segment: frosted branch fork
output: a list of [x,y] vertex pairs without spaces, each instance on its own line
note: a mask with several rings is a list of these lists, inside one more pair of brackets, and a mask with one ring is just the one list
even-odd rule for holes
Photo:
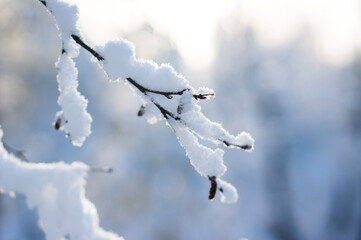
[[254,140],[248,133],[242,132],[236,136],[230,134],[223,128],[221,124],[210,121],[202,112],[197,100],[206,100],[215,96],[213,90],[206,88],[195,90],[183,76],[178,73],[168,64],[159,65],[152,61],[136,58],[134,46],[126,40],[114,41],[109,42],[103,46],[91,47],[82,40],[81,34],[76,25],[78,19],[76,6],[67,4],[61,0],[39,0],[49,11],[54,17],[59,30],[63,46],[57,65],[58,69],[58,79],[60,95],[58,101],[62,108],[57,114],[54,126],[56,130],[64,130],[67,136],[75,146],[81,146],[90,133],[91,117],[87,111],[87,100],[78,92],[77,69],[73,59],[78,56],[80,47],[89,52],[99,64],[111,81],[122,79],[142,98],[143,104],[138,112],[138,116],[145,116],[150,122],[154,122],[161,118],[165,119],[178,138],[180,144],[184,147],[192,165],[201,176],[208,177],[211,182],[210,199],[213,199],[217,190],[217,185],[220,186],[221,201],[229,203],[237,201],[238,195],[233,186],[221,180],[221,176],[225,173],[227,169],[223,162],[224,151],[219,148],[212,148],[205,146],[198,141],[201,139],[219,145],[231,148],[239,148],[248,151],[253,151]]
[[[168,92],[149,89],[136,82],[133,78],[127,76],[126,80],[135,87],[142,93],[145,95],[148,93],[150,93],[162,95],[169,99],[170,99],[175,95],[182,95],[185,91],[189,91],[192,89],[186,88],[176,92]],[[78,36],[74,34],[71,35],[73,40],[92,55],[99,61],[105,60],[104,57],[88,45]],[[162,114],[164,118],[168,119],[170,117],[178,121],[182,120],[179,116],[175,116],[175,114],[170,112],[158,104],[153,101],[153,104],[159,109]],[[222,139],[217,139],[221,142],[228,147],[232,146],[246,150],[249,150],[253,147],[249,145],[242,145],[231,143],[227,141]],[[214,96],[214,93],[204,93],[202,94],[193,94],[193,97],[197,100],[204,100]],[[59,130],[59,124],[55,124],[55,129]],[[65,51],[63,48],[62,52],[64,53]],[[142,114],[138,114],[138,116],[142,116]],[[181,111],[176,111],[179,113]]]

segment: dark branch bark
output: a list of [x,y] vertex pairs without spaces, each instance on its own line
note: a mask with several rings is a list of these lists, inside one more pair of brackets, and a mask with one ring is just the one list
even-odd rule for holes
[[155,90],[153,90],[146,88],[139,84],[131,78],[129,77],[125,79],[127,80],[140,91],[144,94],[147,95],[148,92],[151,93],[162,95],[169,99],[172,99],[172,95],[182,95],[185,91],[189,91],[190,89],[187,88],[177,92],[167,92]]
[[[131,78],[129,77],[125,79],[127,80],[140,91],[144,94],[147,95],[147,93],[152,93],[162,95],[169,99],[172,99],[172,95],[181,95],[186,91],[190,91],[190,89],[188,88],[186,88],[180,91],[176,92],[167,92],[155,90],[153,90],[146,88],[139,84],[134,80]],[[206,99],[210,96],[214,96],[214,93],[208,93],[204,94],[194,94],[193,97],[197,100],[202,99],[200,100]]]
[[208,99],[209,96],[212,96],[213,98],[214,94],[215,93],[210,93],[206,94],[194,94],[193,97],[197,100],[202,99],[200,100]]
[[246,150],[250,150],[252,147],[253,146],[247,145],[239,145],[231,143],[225,140],[219,139],[218,140],[224,143],[227,147],[232,146]]
[[209,191],[209,198],[208,196],[209,200],[215,199],[214,198],[216,194],[217,188],[216,176],[211,176],[213,177],[208,176],[209,179],[211,183],[211,187]]
[[164,118],[169,119],[169,117],[170,117],[175,120],[177,121],[181,120],[181,118],[177,116],[176,116],[172,113],[165,109],[157,103],[156,104],[153,100],[153,104],[155,104],[155,105],[161,112],[164,117]]
[[81,40],[79,36],[72,34],[71,36],[76,43],[78,44],[93,55],[96,58],[100,61],[104,60],[104,59],[101,55],[86,44]]

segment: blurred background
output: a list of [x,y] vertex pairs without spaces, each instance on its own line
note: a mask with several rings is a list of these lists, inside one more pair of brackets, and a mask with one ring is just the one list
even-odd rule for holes
[[[88,110],[93,118],[92,133],[82,148],[73,147],[62,132],[55,131],[52,126],[55,114],[59,110],[55,63],[61,51],[61,44],[53,19],[36,0],[0,0],[0,123],[4,131],[4,141],[12,147],[25,151],[30,162],[82,161],[94,167],[111,166],[114,170],[113,174],[89,173],[86,196],[96,205],[102,227],[117,233],[129,240],[145,239],[166,240],[191,239],[226,240],[246,238],[250,240],[361,239],[361,2],[357,0],[271,0],[196,0],[151,0],[73,0],[78,4],[80,13],[79,26],[87,42],[93,46],[103,44],[110,40],[125,38],[134,43],[138,57],[154,59],[157,63],[168,62],[187,78],[194,87],[206,86],[215,89],[216,99],[201,103],[203,111],[211,120],[222,123],[233,135],[246,130],[255,138],[255,150],[251,153],[233,149],[226,149],[225,163],[229,168],[223,179],[234,184],[240,194],[237,204],[221,204],[218,195],[212,203],[207,199],[210,182],[196,173],[171,130],[162,122],[152,125],[136,115],[141,102],[124,83],[109,83],[104,74],[83,49],[77,60],[79,75],[79,90],[89,101]],[[26,208],[24,196],[18,195],[14,198],[0,193],[0,240],[44,239],[35,210]]]

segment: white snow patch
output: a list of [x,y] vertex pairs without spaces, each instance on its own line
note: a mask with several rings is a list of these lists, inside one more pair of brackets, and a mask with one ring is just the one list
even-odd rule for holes
[[78,85],[77,76],[78,72],[75,66],[75,62],[66,54],[61,54],[57,63],[58,71],[57,79],[60,93],[58,100],[58,104],[62,107],[62,111],[57,113],[57,117],[62,117],[63,119],[60,124],[61,130],[64,130],[66,132],[67,136],[75,146],[81,146],[85,140],[85,138],[91,134],[91,126],[92,118],[86,109],[88,104],[87,100],[79,93],[77,89]]
[[220,192],[221,200],[222,203],[234,203],[238,201],[238,194],[236,188],[232,185],[220,179],[217,179],[218,188],[220,188],[223,190],[218,192]]
[[89,240],[122,240],[122,238],[113,233],[106,231],[99,226],[99,221],[97,212],[95,207],[85,196],[85,188],[87,173],[89,168],[86,164],[79,162],[75,162],[71,164],[66,164],[62,162],[46,164],[44,163],[30,163],[21,161],[6,151],[1,141],[3,133],[0,126],[0,188],[2,193],[7,193],[11,196],[14,196],[14,192],[22,194],[26,196],[26,202],[29,208],[37,210],[39,218],[39,224],[43,229],[47,239],[61,239],[67,235],[70,239]]
[[61,38],[64,39],[70,38],[71,34],[79,34],[79,31],[77,29],[78,14],[78,10],[77,6],[69,4],[69,3],[63,1],[53,0],[46,0],[46,6],[49,10],[54,18],[58,27],[61,32]]
[[226,171],[226,167],[223,162],[223,157],[224,151],[218,148],[214,150],[203,145],[199,143],[198,139],[188,129],[181,126],[175,122],[172,126],[178,138],[181,145],[185,148],[187,156],[190,158],[190,162],[194,167],[199,174],[206,177],[209,176],[214,176],[219,177],[223,175]]

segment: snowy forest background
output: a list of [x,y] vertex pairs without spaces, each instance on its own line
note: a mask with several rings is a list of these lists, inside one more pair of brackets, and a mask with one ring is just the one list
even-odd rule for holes
[[[101,226],[129,239],[286,239],[361,239],[361,233],[361,22],[361,4],[356,1],[318,1],[297,10],[320,18],[309,18],[303,22],[294,20],[291,16],[306,17],[281,0],[275,1],[274,6],[223,1],[176,2],[173,9],[163,1],[156,1],[158,8],[145,1],[122,1],[111,8],[113,1],[79,1],[80,27],[89,44],[98,44],[116,37],[125,38],[134,43],[138,56],[152,59],[159,63],[168,61],[196,87],[207,86],[214,89],[217,98],[202,104],[203,112],[211,119],[222,124],[233,134],[244,130],[251,133],[255,140],[255,150],[251,153],[230,149],[224,154],[228,170],[225,180],[232,182],[238,190],[239,200],[234,205],[207,200],[209,182],[196,173],[171,130],[163,124],[150,125],[142,118],[137,117],[140,102],[124,84],[110,84],[102,72],[82,49],[77,60],[81,93],[89,99],[88,111],[93,115],[92,133],[81,148],[74,148],[61,132],[53,131],[54,112],[59,110],[55,63],[61,50],[61,45],[53,19],[35,0],[14,1],[0,0],[0,123],[4,131],[4,141],[15,148],[25,150],[30,162],[81,161],[95,167],[110,166],[115,170],[112,174],[89,173],[86,196],[97,206]],[[38,225],[36,212],[26,207],[24,197],[17,194],[15,199],[0,193],[0,239],[45,239]],[[182,22],[185,28],[199,28],[194,31],[183,31],[182,39],[175,33]],[[154,15],[162,16],[176,27],[166,28]],[[180,18],[175,12],[180,5],[185,19],[179,23],[171,17]],[[218,20],[211,25],[212,31],[202,28],[213,15]],[[226,6],[222,14],[216,15],[217,4]],[[250,14],[257,9],[264,18]]]

